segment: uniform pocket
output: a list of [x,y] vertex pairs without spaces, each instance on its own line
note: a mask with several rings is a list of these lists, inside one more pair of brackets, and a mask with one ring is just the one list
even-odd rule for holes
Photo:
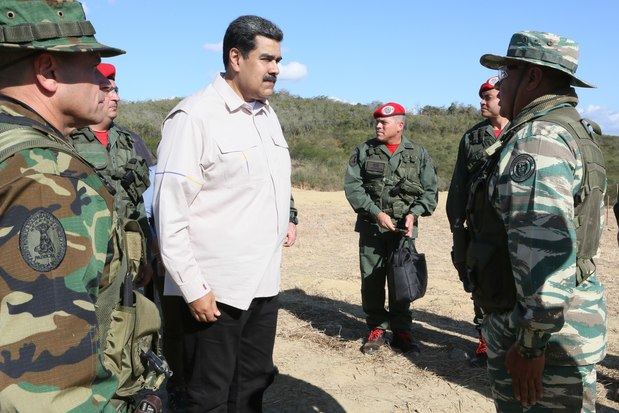
[[141,351],[148,352],[161,324],[157,307],[149,300],[139,293],[135,291],[135,304],[130,307],[119,305],[113,311],[111,315],[111,322],[106,341],[105,354],[106,366],[118,378],[118,386],[117,395],[123,397],[133,395],[145,386],[147,372],[140,357]]
[[236,139],[214,138],[219,150],[219,159],[220,165],[223,171],[226,187],[237,187],[251,186],[266,179],[266,164],[264,152],[260,150],[259,144],[251,139]]
[[73,145],[78,153],[92,165],[95,169],[99,170],[103,170],[107,168],[109,160],[109,156],[107,150],[104,146],[97,142],[89,143],[85,143],[75,142]]

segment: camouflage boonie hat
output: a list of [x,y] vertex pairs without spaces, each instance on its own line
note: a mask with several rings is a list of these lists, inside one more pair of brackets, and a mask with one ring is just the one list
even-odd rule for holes
[[572,77],[571,85],[581,87],[593,88],[596,87],[576,77],[575,74],[578,66],[579,48],[578,44],[574,41],[565,37],[549,33],[533,31],[522,31],[514,34],[511,39],[508,48],[506,56],[501,56],[490,54],[484,54],[480,59],[480,63],[484,66],[491,69],[497,69],[506,65],[510,62],[519,61],[531,63],[537,65],[546,66],[566,73]]
[[94,36],[95,30],[91,23],[85,19],[85,15],[81,4],[77,1],[69,0],[1,0],[0,5],[0,50],[44,50],[56,52],[97,52],[103,57],[111,57],[126,53],[122,50],[98,43]]

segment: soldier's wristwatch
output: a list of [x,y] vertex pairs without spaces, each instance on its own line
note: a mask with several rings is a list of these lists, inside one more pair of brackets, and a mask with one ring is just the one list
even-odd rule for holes
[[298,225],[298,218],[296,214],[293,215],[292,212],[289,217],[289,222],[295,224],[293,225]]
[[545,347],[541,348],[531,348],[525,347],[521,345],[517,345],[517,350],[520,356],[526,359],[532,359],[540,357],[544,354],[545,350]]

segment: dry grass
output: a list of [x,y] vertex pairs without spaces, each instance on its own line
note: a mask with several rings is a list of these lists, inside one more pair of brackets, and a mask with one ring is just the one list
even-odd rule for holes
[[[426,253],[430,276],[430,283],[426,296],[413,304],[414,332],[423,352],[415,356],[395,353],[386,347],[371,356],[364,355],[359,351],[366,328],[360,304],[357,235],[353,230],[355,216],[341,192],[317,192],[294,189],[295,199],[300,211],[299,239],[294,247],[286,250],[283,271],[280,317],[276,341],[275,360],[281,373],[266,395],[265,411],[341,412],[494,412],[485,371],[468,367],[466,359],[449,357],[460,351],[471,352],[475,345],[475,331],[471,321],[473,317],[471,299],[462,291],[449,257],[451,240],[444,208],[445,194],[441,194],[441,203],[433,217],[422,219],[418,248]],[[613,218],[604,234],[602,252],[598,261],[600,277],[606,285],[609,311],[609,355],[598,370],[598,412],[618,411],[619,404],[607,398],[607,392],[616,391],[619,375],[619,343],[617,339],[618,287],[614,279],[619,275],[619,256],[615,237],[617,228]]]

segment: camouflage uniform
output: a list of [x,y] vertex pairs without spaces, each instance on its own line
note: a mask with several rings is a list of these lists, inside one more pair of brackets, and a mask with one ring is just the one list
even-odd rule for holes
[[[113,249],[113,198],[97,175],[65,145],[65,151],[42,147],[22,150],[0,163],[0,267],[2,285],[0,299],[4,308],[0,313],[1,342],[0,349],[4,360],[0,365],[0,407],[2,411],[40,411],[43,405],[45,411],[115,411],[107,404],[116,391],[118,381],[104,366],[100,349],[95,304],[100,288],[109,283],[108,274]],[[36,129],[28,128],[34,133],[53,142],[64,142],[59,132],[50,128],[38,115],[12,102],[0,101],[0,113],[15,117],[24,116],[36,122]],[[10,128],[6,123],[0,123],[0,132]]]
[[150,245],[150,228],[146,215],[142,194],[149,185],[148,168],[144,159],[136,153],[135,134],[113,123],[108,131],[109,141],[107,148],[100,143],[90,128],[83,128],[78,130],[70,135],[69,141],[79,154],[85,158],[110,184],[114,188],[115,208],[120,218],[138,221],[143,233],[148,239],[147,245]]
[[[475,172],[482,166],[485,160],[484,149],[495,143],[497,139],[494,133],[493,126],[489,120],[485,120],[475,125],[462,136],[448,194],[446,205],[446,210],[453,238],[452,260],[456,264],[466,262],[466,250],[469,236],[465,223],[466,209],[470,188],[470,181]],[[483,317],[483,313],[478,305],[474,304],[475,317],[474,322],[479,331]]]
[[[126,411],[125,401],[112,401],[123,383],[135,384],[135,375],[125,375],[127,365],[140,380],[144,367],[126,361],[143,349],[139,344],[127,347],[123,345],[128,339],[131,345],[144,322],[151,328],[156,322],[137,317],[135,307],[117,307],[119,279],[112,267],[123,266],[120,238],[112,191],[93,169],[67,142],[63,135],[25,103],[3,95],[0,99],[0,267],[0,342],[0,411],[5,412],[61,412]],[[94,37],[94,28],[85,18],[82,6],[73,1],[4,0],[0,4],[0,70],[32,55],[24,52],[53,51],[59,53],[87,52],[105,56],[114,56],[125,52],[98,43]],[[30,84],[9,83],[14,79],[4,77],[3,86],[14,86],[12,92],[21,97]],[[52,100],[47,103],[51,114],[58,111]],[[116,372],[122,365],[123,377]],[[120,344],[119,335],[127,339]],[[40,91],[39,99],[47,99]]]
[[[350,160],[346,173],[344,187],[347,199],[358,215],[355,230],[359,232],[360,264],[362,280],[362,302],[367,324],[371,328],[379,327],[385,329],[389,326],[394,330],[410,331],[412,321],[408,302],[395,302],[391,293],[389,295],[389,312],[385,308],[385,283],[387,272],[387,259],[400,237],[399,233],[386,231],[378,226],[375,220],[376,215],[382,211],[386,213],[396,222],[403,220],[407,214],[411,213],[416,217],[429,216],[437,206],[437,180],[436,171],[431,158],[425,149],[403,137],[399,146],[393,154],[377,139],[368,140],[356,148]],[[418,221],[416,218],[413,233],[413,243],[418,234]]]
[[[564,94],[542,96],[529,103],[510,123],[494,153],[489,148],[490,158],[472,185],[472,195],[467,218],[473,233],[466,260],[477,286],[474,293],[488,315],[484,320],[483,333],[488,343],[488,366],[496,408],[500,412],[575,411],[591,412],[595,410],[595,364],[604,358],[606,347],[606,309],[603,288],[596,275],[592,257],[599,244],[605,176],[601,153],[593,142],[590,124],[582,121],[574,108],[578,101],[572,88]],[[507,58],[555,68],[571,75],[573,86],[589,85],[574,77],[578,48],[572,41],[548,33],[520,32],[512,36]],[[522,357],[544,354],[543,397],[533,407],[525,408],[513,397],[512,380],[505,367],[506,352],[515,342]],[[504,65],[506,58],[484,55],[482,65],[493,68]],[[549,62],[537,60],[542,55]]]

